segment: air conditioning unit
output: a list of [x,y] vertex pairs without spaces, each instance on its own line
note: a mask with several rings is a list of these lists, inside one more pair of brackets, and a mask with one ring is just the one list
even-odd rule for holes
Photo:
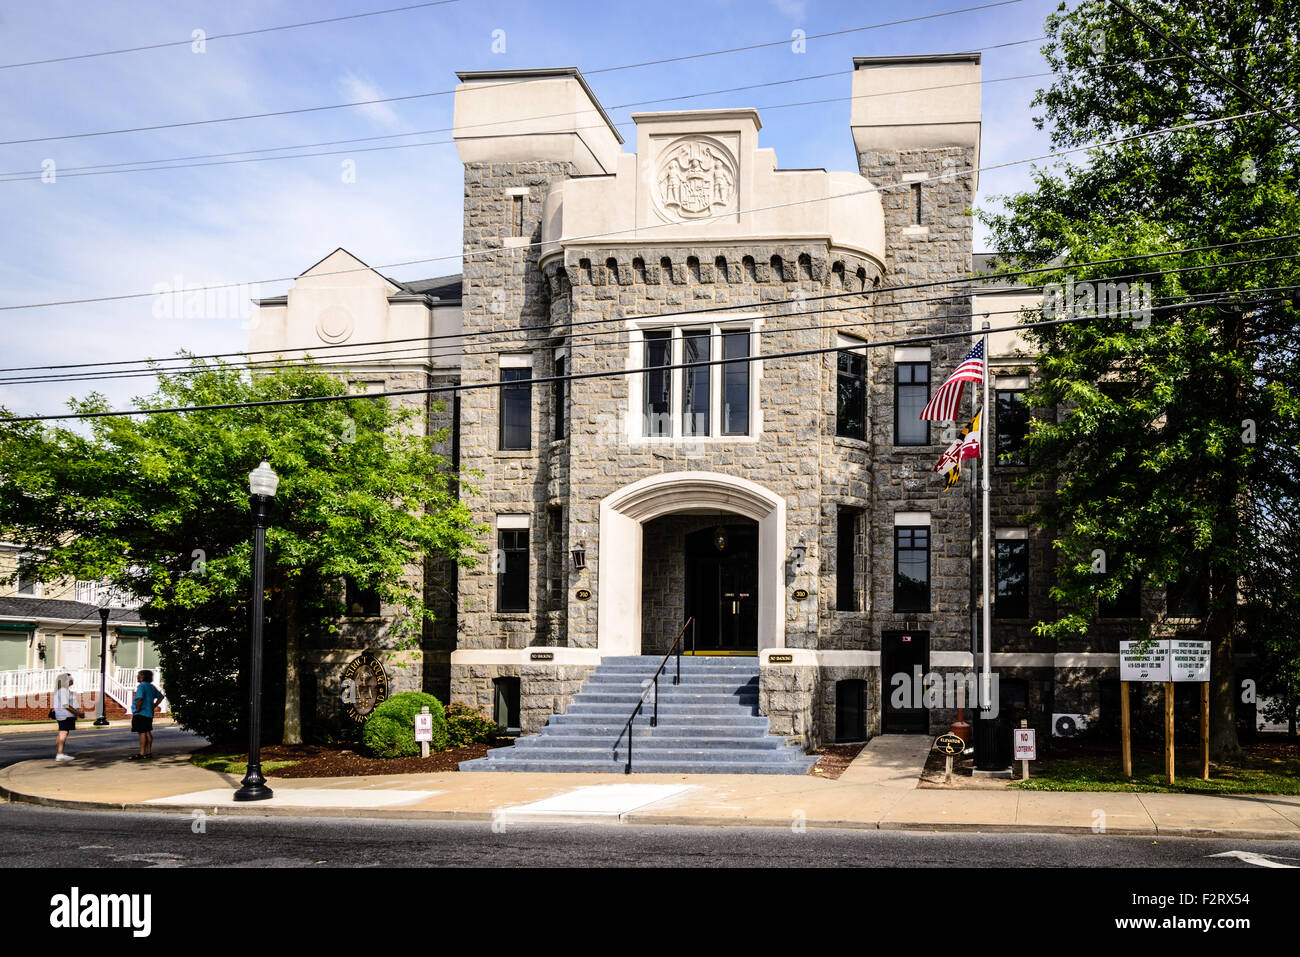
[[1052,736],[1057,737],[1073,737],[1085,730],[1090,722],[1091,716],[1087,714],[1067,714],[1055,713],[1052,720]]

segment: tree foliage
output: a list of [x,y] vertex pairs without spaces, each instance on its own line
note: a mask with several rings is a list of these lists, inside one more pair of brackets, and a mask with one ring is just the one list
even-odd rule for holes
[[[1034,170],[1033,190],[1004,198],[1002,211],[981,213],[1008,269],[1062,264],[1059,271],[1035,274],[1031,283],[1097,280],[1150,283],[1155,305],[1148,321],[1116,311],[1028,332],[1039,358],[1030,402],[1042,412],[1030,423],[1030,481],[1054,488],[1033,517],[1051,529],[1057,554],[1056,616],[1039,624],[1040,632],[1061,638],[1088,630],[1100,600],[1112,600],[1134,580],[1158,590],[1194,573],[1208,579],[1208,608],[1199,628],[1214,644],[1214,752],[1223,757],[1236,751],[1233,642],[1242,625],[1240,580],[1249,573],[1261,534],[1253,502],[1268,499],[1293,512],[1300,490],[1300,422],[1295,395],[1300,381],[1296,333],[1299,242],[1292,240],[1194,252],[1173,251],[1300,233],[1298,133],[1105,0],[1088,0],[1048,17],[1044,53],[1058,77],[1035,97],[1036,124],[1049,129],[1054,149],[1065,149],[1201,121],[1228,120],[1091,149],[1085,159]],[[1288,107],[1300,92],[1300,5],[1265,0],[1138,4],[1142,16],[1249,91]],[[1106,575],[1097,574],[1097,551],[1105,554]]]
[[[136,407],[155,414],[88,418],[85,431],[14,422],[0,428],[0,535],[41,555],[39,578],[109,579],[145,601],[141,613],[158,648],[170,700],[179,722],[210,738],[229,739],[243,722],[248,693],[241,682],[248,656],[252,542],[248,474],[263,459],[281,476],[267,539],[266,609],[267,713],[281,689],[285,700],[283,738],[289,744],[300,740],[297,668],[306,643],[326,643],[341,613],[345,575],[398,611],[383,640],[388,648],[415,649],[431,613],[425,598],[437,581],[420,588],[418,572],[428,556],[443,555],[464,566],[474,563],[475,529],[449,464],[435,449],[442,433],[421,434],[418,409],[373,399],[274,404],[282,400],[347,394],[347,384],[311,364],[248,375],[231,366],[194,359],[187,370],[160,373],[156,393],[136,400]],[[102,395],[71,402],[75,413],[110,411]],[[170,407],[230,406],[187,412],[163,412]]]

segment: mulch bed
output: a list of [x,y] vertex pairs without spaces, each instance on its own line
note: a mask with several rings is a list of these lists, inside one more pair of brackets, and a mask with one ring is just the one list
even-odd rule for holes
[[817,749],[811,753],[819,756],[818,761],[810,769],[808,774],[828,779],[837,779],[865,747],[865,742],[850,744],[825,746]]
[[267,778],[302,778],[427,773],[457,771],[459,762],[483,757],[492,746],[483,743],[433,753],[427,758],[416,757],[388,759],[369,757],[350,750],[313,745],[272,745],[261,748],[261,758],[264,763],[275,761],[294,760],[300,763],[267,772]]

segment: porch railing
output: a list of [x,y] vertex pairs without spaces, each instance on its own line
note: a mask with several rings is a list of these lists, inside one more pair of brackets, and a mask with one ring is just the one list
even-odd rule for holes
[[[58,675],[66,672],[73,677],[73,692],[78,695],[98,695],[100,684],[100,671],[95,668],[74,669],[23,669],[0,671],[0,707],[22,700],[42,698],[55,692]],[[136,684],[135,677],[138,669],[115,667],[107,670],[105,677],[105,693],[129,712]],[[161,674],[155,670],[155,685],[162,689]],[[164,698],[162,711],[167,712],[169,708]]]
[[686,622],[660,663],[651,680],[643,690],[633,711],[613,746],[613,753],[616,758],[618,746],[625,734],[627,738],[627,757],[624,774],[632,773],[633,722],[642,711],[646,695],[653,689],[653,709],[650,726],[657,727],[658,705],[658,683],[660,675],[671,657],[676,653],[676,672],[673,679],[673,685],[680,685],[681,669],[681,659],[686,633],[690,630],[691,654],[695,654],[695,620],[692,615]]

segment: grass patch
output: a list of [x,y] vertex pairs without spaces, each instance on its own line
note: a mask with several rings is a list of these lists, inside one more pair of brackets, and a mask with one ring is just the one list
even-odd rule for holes
[[1013,782],[1010,787],[1038,791],[1104,791],[1212,794],[1300,794],[1300,757],[1267,757],[1246,755],[1240,765],[1211,764],[1209,781],[1201,780],[1199,761],[1177,760],[1175,768],[1175,783],[1170,785],[1166,782],[1162,755],[1135,755],[1133,759],[1133,778],[1125,778],[1119,758],[1060,759],[1031,763],[1030,780]]
[[[232,754],[213,754],[197,753],[191,756],[191,764],[204,769],[236,776],[242,776],[247,773],[247,757],[246,753]],[[261,767],[263,774],[300,763],[296,760],[280,760],[276,761],[263,761]]]

